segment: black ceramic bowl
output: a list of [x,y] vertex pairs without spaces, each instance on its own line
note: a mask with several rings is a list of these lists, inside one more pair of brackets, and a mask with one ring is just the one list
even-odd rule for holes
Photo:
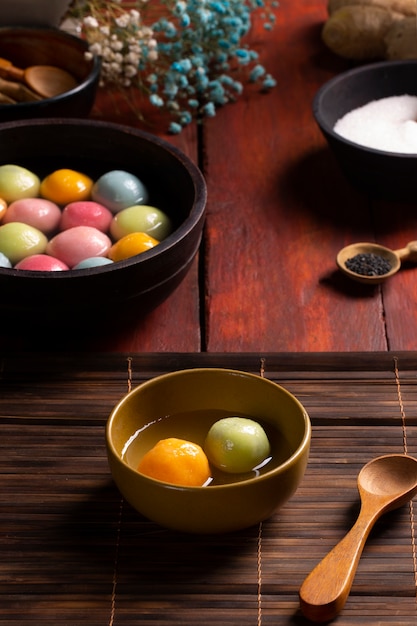
[[154,248],[134,257],[109,265],[90,269],[48,272],[0,268],[0,321],[30,320],[31,324],[61,324],[67,321],[72,326],[84,326],[97,315],[102,319],[122,314],[143,314],[156,307],[177,287],[186,274],[198,250],[202,234],[206,201],[206,185],[200,170],[181,152],[167,142],[151,135],[125,126],[95,121],[55,118],[48,120],[34,120],[11,122],[0,125],[0,164],[16,164],[29,169],[41,178],[57,169],[68,168],[83,172],[95,180],[103,173],[116,169],[129,171],[143,181],[149,192],[149,203],[166,212],[174,224],[173,232]]
[[70,73],[78,83],[76,87],[67,92],[51,98],[47,98],[33,102],[19,102],[11,104],[0,104],[0,122],[22,119],[60,117],[84,117],[88,115],[93,105],[99,80],[101,63],[97,56],[88,61],[85,56],[88,47],[85,41],[55,28],[7,27],[0,27],[0,57],[9,60],[17,67],[21,69],[36,65],[51,65],[60,67]]
[[347,71],[330,80],[319,89],[313,101],[313,112],[315,119],[347,178],[358,189],[374,196],[405,200],[414,199],[416,193],[415,178],[417,174],[417,154],[402,154],[368,148],[357,144],[342,137],[333,130],[335,123],[347,113],[374,100],[393,96],[408,95],[417,96],[417,60],[404,60],[373,63]]

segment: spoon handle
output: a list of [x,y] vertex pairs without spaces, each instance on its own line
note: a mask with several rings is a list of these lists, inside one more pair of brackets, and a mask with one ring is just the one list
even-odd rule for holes
[[341,541],[334,547],[312,571],[304,581],[300,589],[300,600],[301,610],[308,619],[315,622],[323,622],[331,620],[341,611],[348,597],[356,572],[359,561],[367,538],[375,522],[379,515],[375,514],[375,510],[368,509],[362,505],[361,511],[354,525]]
[[6,59],[0,58],[0,76],[3,78],[15,80],[22,82],[24,82],[25,75],[23,70],[19,68],[15,67],[8,61]]
[[402,260],[407,260],[415,262],[417,261],[417,241],[411,241],[403,248],[395,251],[398,257]]

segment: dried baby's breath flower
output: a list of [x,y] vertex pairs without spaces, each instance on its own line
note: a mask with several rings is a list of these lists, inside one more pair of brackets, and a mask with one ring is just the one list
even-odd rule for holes
[[275,0],[161,0],[150,2],[146,0],[74,0],[66,17],[78,20],[80,33],[89,43],[89,53],[102,57],[101,85],[115,85],[121,89],[134,86],[147,93],[152,106],[167,110],[173,119],[169,131],[178,133],[194,119],[214,116],[217,108],[235,100],[243,91],[243,78],[249,83],[256,83],[265,91],[276,85],[275,80],[258,61],[258,54],[243,42],[252,25],[252,14],[257,11],[264,15],[265,29],[270,29],[276,20],[273,11],[279,4]]

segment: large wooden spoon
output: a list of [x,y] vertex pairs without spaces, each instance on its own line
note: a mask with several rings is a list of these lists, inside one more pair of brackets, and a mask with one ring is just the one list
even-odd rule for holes
[[72,75],[65,70],[58,67],[46,65],[37,65],[22,69],[16,67],[8,60],[0,58],[0,77],[15,80],[25,84],[35,92],[44,98],[50,98],[66,92],[76,87],[78,83]]
[[387,455],[375,459],[363,467],[358,477],[358,487],[361,499],[361,510],[356,522],[347,534],[324,558],[306,578],[300,589],[300,600],[301,610],[308,619],[315,622],[325,622],[334,619],[342,609],[348,597],[365,543],[374,524],[381,515],[406,503],[417,493],[417,459],[406,455]]

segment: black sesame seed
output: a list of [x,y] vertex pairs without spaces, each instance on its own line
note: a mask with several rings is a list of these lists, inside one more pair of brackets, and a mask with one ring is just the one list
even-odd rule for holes
[[372,253],[360,253],[346,260],[345,264],[348,269],[354,273],[366,276],[380,276],[389,272],[392,268],[391,263],[385,258],[379,255]]

